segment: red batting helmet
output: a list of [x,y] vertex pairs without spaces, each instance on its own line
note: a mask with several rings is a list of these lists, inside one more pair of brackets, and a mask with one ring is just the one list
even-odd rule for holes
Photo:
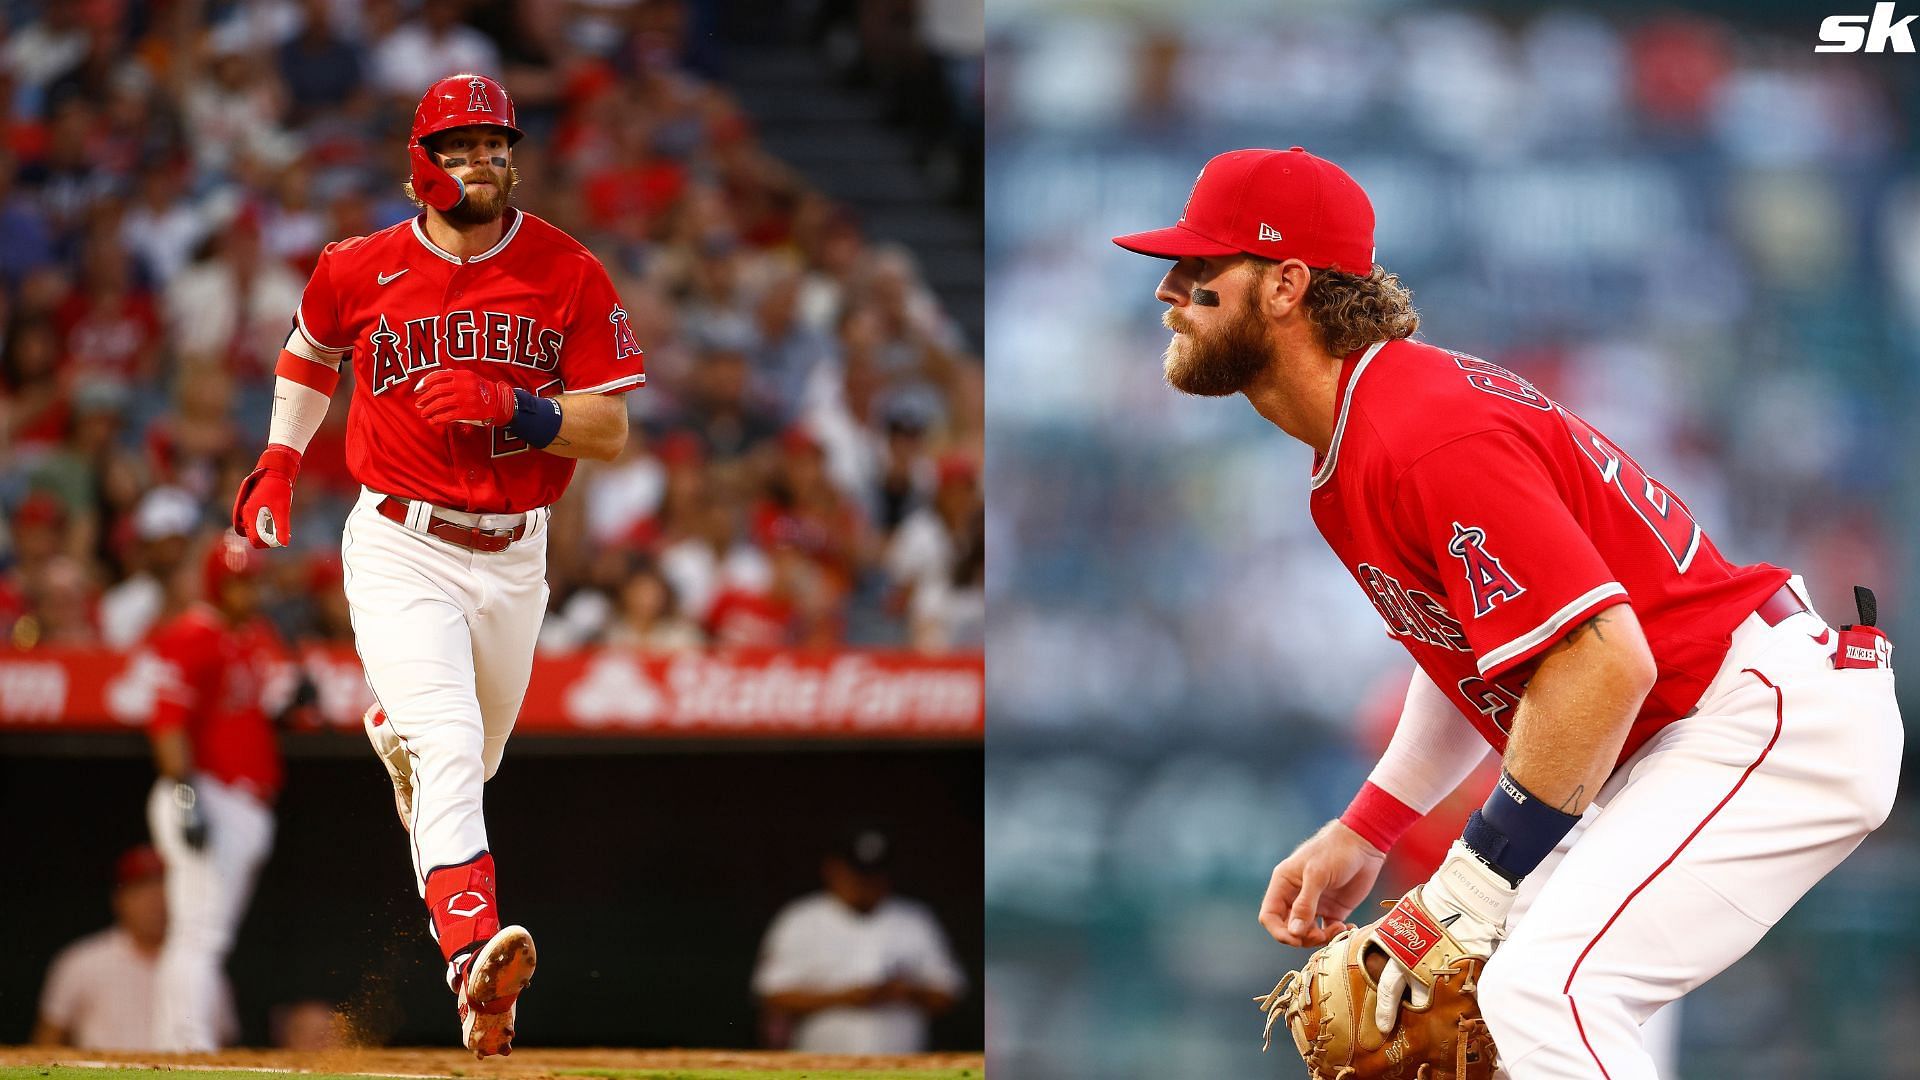
[[261,564],[245,541],[228,533],[214,540],[207,553],[203,566],[203,581],[207,601],[218,602],[223,585],[230,579],[253,577],[261,568]]
[[423,143],[432,135],[455,128],[481,124],[505,129],[510,147],[524,134],[516,127],[514,106],[504,87],[495,79],[474,73],[460,73],[438,80],[427,90],[416,110],[409,142],[412,184],[416,195],[424,202],[443,212],[454,208],[464,197],[464,184],[438,165]]

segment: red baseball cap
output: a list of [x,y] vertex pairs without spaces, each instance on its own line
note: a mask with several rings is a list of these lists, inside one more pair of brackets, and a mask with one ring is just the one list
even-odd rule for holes
[[123,852],[116,862],[116,884],[124,886],[160,876],[164,873],[164,864],[155,849],[147,845],[138,845]]
[[1196,179],[1181,219],[1174,226],[1115,237],[1115,244],[1137,253],[1164,258],[1223,256],[1244,253],[1276,260],[1298,258],[1311,267],[1365,275],[1374,265],[1374,210],[1364,191],[1344,170],[1296,145],[1288,150],[1242,149],[1212,157]]
[[206,600],[217,601],[222,587],[228,580],[253,577],[264,569],[263,561],[255,556],[248,543],[227,531],[213,540],[206,554],[202,569]]

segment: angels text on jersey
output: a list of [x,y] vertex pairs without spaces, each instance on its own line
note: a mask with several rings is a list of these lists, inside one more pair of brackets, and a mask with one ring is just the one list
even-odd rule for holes
[[431,315],[404,322],[396,331],[383,312],[369,336],[371,374],[369,391],[376,396],[448,361],[504,363],[549,373],[558,367],[565,338],[561,330],[541,326],[533,317],[493,311],[456,310],[442,315]]
[[[565,334],[555,328],[543,326],[533,317],[505,312],[466,309],[405,320],[397,331],[383,312],[368,337],[371,370],[370,391],[376,396],[448,361],[503,363],[548,373],[557,369],[565,346]],[[616,361],[641,353],[624,308],[615,305],[607,317],[614,329]]]

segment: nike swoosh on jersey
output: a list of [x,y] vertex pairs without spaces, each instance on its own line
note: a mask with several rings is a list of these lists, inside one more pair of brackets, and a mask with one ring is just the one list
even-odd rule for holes
[[383,286],[398,278],[400,276],[408,272],[410,268],[388,274],[376,274],[378,285]]

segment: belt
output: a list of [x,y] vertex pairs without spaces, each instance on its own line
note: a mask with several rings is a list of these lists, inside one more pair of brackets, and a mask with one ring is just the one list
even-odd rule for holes
[[1760,604],[1755,613],[1770,626],[1776,626],[1787,618],[1810,610],[1793,591],[1790,586],[1783,585],[1780,589]]
[[[502,551],[523,537],[527,527],[525,521],[509,530],[485,530],[434,516],[429,517],[425,531],[452,544],[473,550],[490,553]],[[390,520],[406,525],[411,504],[406,500],[387,495],[377,505],[377,512]]]

